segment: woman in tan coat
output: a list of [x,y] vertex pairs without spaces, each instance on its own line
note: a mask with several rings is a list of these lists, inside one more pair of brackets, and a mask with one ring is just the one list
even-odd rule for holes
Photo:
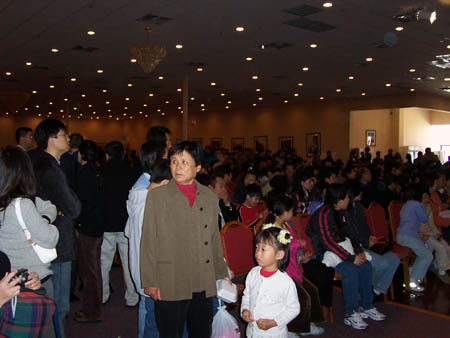
[[197,142],[181,141],[171,148],[169,153],[170,167],[173,178],[168,185],[148,192],[145,209],[142,234],[140,258],[141,282],[145,292],[155,300],[155,315],[160,337],[182,337],[184,324],[186,322],[190,337],[203,338],[210,338],[213,315],[212,297],[216,295],[216,280],[226,278],[227,270],[223,255],[218,227],[217,198],[213,192],[195,181],[196,174],[200,171],[203,156],[201,147]]

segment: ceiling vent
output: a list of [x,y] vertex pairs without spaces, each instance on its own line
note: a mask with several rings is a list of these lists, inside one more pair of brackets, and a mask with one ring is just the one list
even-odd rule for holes
[[307,5],[302,5],[300,6],[283,10],[283,12],[290,14],[299,16],[303,17],[318,13],[323,11],[322,9],[315,7],[314,7]]
[[290,47],[294,46],[292,45],[294,44],[283,42],[273,42],[271,43],[258,45],[258,49],[264,50],[267,49],[278,49],[278,50]]
[[429,62],[429,64],[436,67],[445,69],[449,69],[450,67],[450,54],[445,54],[447,55],[438,55],[436,56],[436,60]]
[[335,29],[336,27],[328,24],[317,21],[307,19],[307,18],[302,17],[284,22],[284,24],[290,25],[300,29],[304,29],[305,30],[319,33]]
[[84,52],[90,53],[94,52],[98,50],[98,48],[89,46],[76,45],[76,46],[72,48],[74,50]]
[[441,88],[440,89],[440,90],[450,93],[450,87],[443,87]]
[[156,15],[150,13],[148,14],[143,16],[135,20],[139,22],[144,22],[152,24],[161,25],[162,25],[174,19],[170,18]]

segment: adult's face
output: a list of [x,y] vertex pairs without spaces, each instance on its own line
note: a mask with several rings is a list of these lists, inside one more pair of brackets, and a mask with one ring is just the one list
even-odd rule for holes
[[338,201],[335,205],[335,209],[338,210],[343,210],[347,209],[350,199],[348,194],[347,194],[344,199]]
[[166,137],[166,148],[167,152],[172,146],[171,137],[171,135],[166,133],[165,135]]
[[33,142],[34,142],[33,138],[33,134],[30,130],[30,132],[27,132],[26,135],[21,138],[22,140],[22,146],[27,150],[32,148],[33,146]]
[[244,186],[248,186],[248,185],[256,183],[256,175],[248,173],[247,173],[244,179]]
[[309,178],[301,182],[301,185],[303,189],[309,191],[313,189],[314,188],[315,180],[313,178]]
[[170,160],[170,167],[173,178],[178,184],[184,185],[193,184],[196,174],[200,171],[201,167],[200,165],[197,166],[193,157],[187,152],[183,151],[182,153],[176,154],[173,155]]
[[210,188],[215,192],[216,196],[220,199],[224,199],[227,197],[226,184],[224,179],[220,177],[216,177],[216,181],[215,185]]
[[68,134],[67,134],[65,130],[59,130],[56,136],[50,137],[48,140],[48,146],[52,148],[57,154],[61,155],[68,151],[69,151],[70,147],[69,143],[70,139]]

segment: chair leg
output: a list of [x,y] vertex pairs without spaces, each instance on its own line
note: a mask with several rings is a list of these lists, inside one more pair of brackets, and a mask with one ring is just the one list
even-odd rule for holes
[[334,322],[334,313],[333,306],[329,307],[329,319],[331,324],[335,323]]
[[394,289],[393,283],[391,283],[390,288],[390,292],[391,300],[393,301],[395,300]]
[[328,307],[322,306],[322,310],[323,314],[324,322],[328,322]]

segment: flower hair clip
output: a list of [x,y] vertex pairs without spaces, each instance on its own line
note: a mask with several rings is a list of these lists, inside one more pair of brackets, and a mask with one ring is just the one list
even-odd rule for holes
[[262,228],[262,230],[265,230],[273,227],[277,227],[275,224],[271,223],[266,223],[268,224],[264,224]]
[[291,236],[288,230],[282,229],[279,233],[277,237],[277,240],[281,243],[285,245],[289,244],[291,241]]

